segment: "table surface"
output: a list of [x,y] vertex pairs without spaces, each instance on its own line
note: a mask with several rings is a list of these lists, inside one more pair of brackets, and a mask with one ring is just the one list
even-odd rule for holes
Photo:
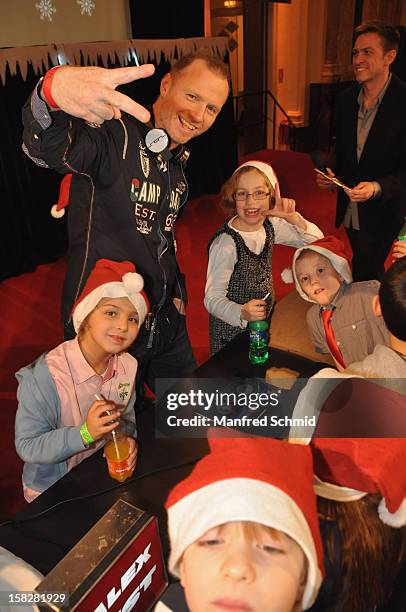
[[[105,513],[117,499],[121,498],[158,517],[165,554],[168,549],[164,503],[171,488],[190,473],[195,462],[208,452],[207,439],[155,439],[154,408],[145,401],[141,410],[137,412],[139,447],[138,463],[133,478],[119,486],[108,475],[106,462],[99,451],[81,463],[15,516],[11,524],[0,526],[0,544],[31,564],[44,574],[48,573],[72,547]],[[264,377],[267,367],[287,367],[299,371],[302,376],[309,376],[325,365],[312,362],[299,356],[275,349],[271,350],[269,362],[261,366],[253,366],[248,359],[248,336],[243,332],[221,351],[195,371],[198,378],[235,376],[248,377]],[[48,513],[40,514],[56,504],[61,504]]]
[[327,367],[326,363],[316,362],[294,353],[288,352],[277,348],[269,347],[269,357],[266,363],[262,365],[253,365],[249,360],[249,338],[248,331],[244,331],[243,333],[239,334],[221,350],[200,366],[196,372],[196,376],[202,378],[218,378],[222,377],[233,376],[245,378],[264,377],[267,369],[271,367],[282,368],[288,368],[298,371],[301,377],[308,378],[314,374],[323,367]]

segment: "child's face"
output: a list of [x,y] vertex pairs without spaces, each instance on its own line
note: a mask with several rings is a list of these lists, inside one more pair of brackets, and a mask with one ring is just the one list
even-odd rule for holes
[[286,535],[278,530],[278,539],[267,529],[261,526],[255,531],[255,537],[247,536],[240,522],[231,522],[209,530],[185,550],[180,567],[181,583],[184,588],[188,607],[191,612],[227,611],[240,612],[291,612],[302,609],[301,604],[305,581],[306,567],[304,554],[299,545]]
[[81,344],[93,352],[103,352],[107,354],[113,354],[121,352],[128,348],[133,342],[138,335],[139,327],[138,325],[139,319],[137,311],[131,301],[126,297],[118,298],[103,298],[89,316],[81,338]]
[[[234,194],[235,196],[236,212],[241,223],[241,229],[245,229],[248,231],[253,231],[261,226],[264,220],[263,211],[269,210],[270,206],[270,199],[269,190],[264,177],[259,171],[253,169],[241,175],[238,180]],[[268,194],[262,199],[254,199],[252,193],[257,195]],[[238,195],[244,195],[245,192],[251,194],[245,199],[239,200]]]
[[311,300],[322,305],[329,305],[333,300],[340,288],[343,280],[327,258],[315,252],[308,252],[295,263],[295,272],[302,289]]

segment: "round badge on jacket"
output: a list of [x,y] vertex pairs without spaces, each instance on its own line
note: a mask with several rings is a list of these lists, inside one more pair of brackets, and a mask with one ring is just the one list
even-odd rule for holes
[[167,133],[163,129],[157,128],[153,128],[146,133],[145,140],[145,144],[149,150],[155,153],[160,153],[166,149],[169,143],[169,139]]

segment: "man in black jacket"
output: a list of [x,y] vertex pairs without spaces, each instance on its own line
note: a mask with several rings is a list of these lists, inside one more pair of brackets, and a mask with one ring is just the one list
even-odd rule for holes
[[[399,33],[392,25],[382,22],[368,22],[356,28],[353,52],[353,67],[358,85],[345,90],[339,98],[336,113],[336,144],[335,151],[336,161],[334,169],[338,177],[349,189],[338,188],[336,226],[345,225],[353,251],[353,275],[355,281],[383,278],[384,263],[392,244],[402,225],[406,210],[406,84],[389,71],[396,56],[399,45]],[[317,182],[322,189],[332,184],[318,175]]]
[[134,263],[145,282],[145,289],[151,304],[151,312],[133,348],[134,355],[138,358],[142,379],[154,390],[155,377],[172,377],[190,374],[196,365],[187,333],[184,308],[186,297],[184,282],[176,261],[173,227],[179,210],[187,201],[187,185],[183,170],[184,159],[188,155],[183,145],[212,126],[228,96],[227,68],[218,58],[202,53],[182,57],[161,81],[160,94],[152,108],[153,124],[145,125],[149,118],[148,111],[114,88],[120,84],[152,75],[154,68],[150,65],[112,70],[63,66],[50,70],[38,84],[23,110],[24,134],[23,149],[38,165],[53,168],[63,174],[71,174],[69,201],[69,248],[62,302],[62,312],[67,338],[71,337],[71,310],[89,274],[98,259],[128,260]]

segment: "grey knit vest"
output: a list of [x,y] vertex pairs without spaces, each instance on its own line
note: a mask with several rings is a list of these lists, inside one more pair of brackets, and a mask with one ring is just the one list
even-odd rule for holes
[[[247,247],[241,235],[230,227],[227,222],[214,234],[208,245],[208,249],[217,237],[224,233],[229,234],[234,240],[237,253],[237,261],[229,281],[226,297],[230,300],[239,304],[243,304],[253,299],[262,299],[269,291],[270,295],[267,301],[267,318],[271,312],[274,302],[274,296],[272,272],[272,252],[274,241],[274,230],[271,222],[265,218],[264,225],[266,237],[264,246],[260,254],[255,254]],[[240,327],[235,327],[209,314],[209,325],[210,347],[211,355],[225,346],[230,340],[243,331]]]

